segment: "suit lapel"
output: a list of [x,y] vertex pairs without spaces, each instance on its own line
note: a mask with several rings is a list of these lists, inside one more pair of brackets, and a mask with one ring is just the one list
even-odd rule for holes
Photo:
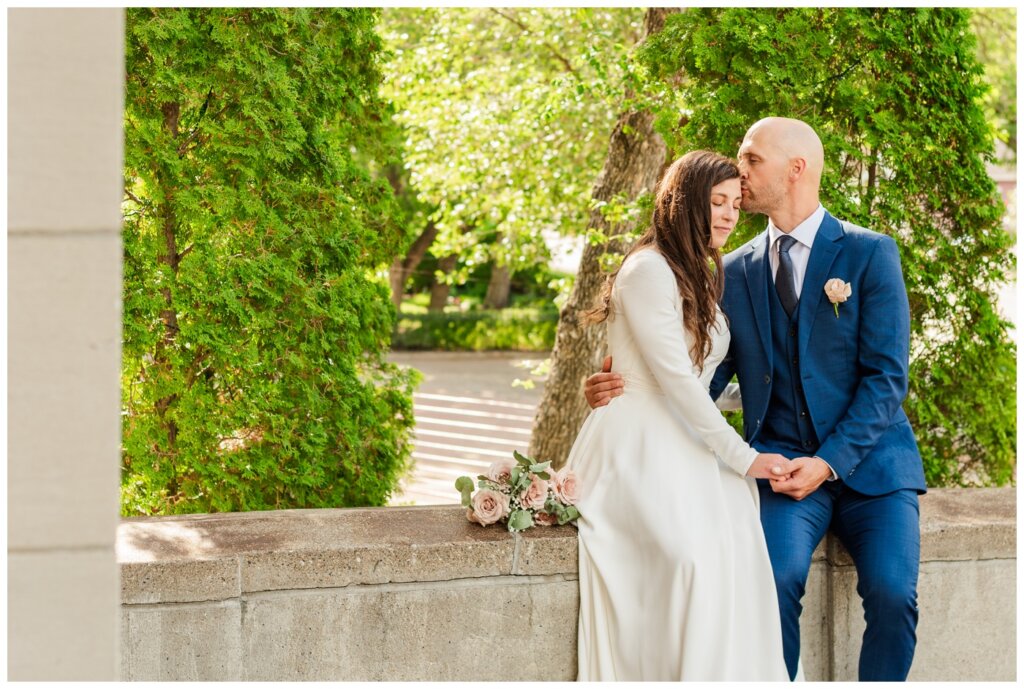
[[842,246],[840,240],[844,235],[840,222],[826,212],[812,246],[802,287],[798,310],[799,333],[798,348],[800,360],[804,362],[806,350],[814,323],[814,316],[824,292],[824,283],[832,277],[848,278],[850,276],[830,276],[829,272]]
[[767,259],[767,230],[751,246],[743,258],[746,284],[752,301],[754,315],[763,348],[769,363],[772,359],[770,311],[769,296],[767,290],[768,279],[767,274],[769,263]]

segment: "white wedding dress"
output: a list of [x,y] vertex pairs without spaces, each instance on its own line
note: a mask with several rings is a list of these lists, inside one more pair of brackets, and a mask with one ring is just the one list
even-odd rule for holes
[[[681,301],[673,274],[663,256],[651,248],[628,257],[615,280],[608,337],[614,370],[625,378],[624,393],[589,414],[567,460],[580,479],[579,558],[580,601],[577,680],[740,680],[789,681],[784,661],[777,598],[768,554],[761,527],[756,483],[744,474],[757,455],[728,424],[708,394],[711,378],[728,349],[730,334],[721,312],[711,351],[700,373],[688,355],[692,338],[683,328]],[[731,385],[722,407],[738,407],[737,390]]]

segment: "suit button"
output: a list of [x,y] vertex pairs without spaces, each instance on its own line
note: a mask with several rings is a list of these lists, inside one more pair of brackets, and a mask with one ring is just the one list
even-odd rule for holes
[[796,335],[796,329],[793,327],[791,327],[789,333],[790,337],[795,337]]
[[802,411],[800,414],[801,417],[805,418],[807,417],[807,413],[806,411]]
[[799,358],[795,357],[793,359],[793,363],[795,366],[798,362],[798,359]]
[[760,424],[760,420],[758,420],[760,419],[756,420],[756,425],[759,426]]
[[767,385],[768,384],[771,382],[771,378],[770,375],[765,375],[764,377],[764,381]]
[[803,442],[803,446],[806,448],[810,448],[812,446],[812,442],[808,440],[807,440]]

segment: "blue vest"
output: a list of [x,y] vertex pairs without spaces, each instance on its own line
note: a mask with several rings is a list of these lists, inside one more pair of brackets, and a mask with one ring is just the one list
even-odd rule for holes
[[813,456],[821,445],[812,425],[803,390],[800,365],[797,354],[798,348],[798,307],[791,317],[787,315],[778,296],[771,272],[766,270],[767,275],[770,307],[773,357],[773,368],[771,394],[759,442],[767,447],[799,456]]

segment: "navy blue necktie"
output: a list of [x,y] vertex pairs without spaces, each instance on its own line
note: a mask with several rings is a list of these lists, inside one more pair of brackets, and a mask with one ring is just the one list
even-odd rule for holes
[[787,314],[791,317],[798,303],[798,299],[795,288],[793,261],[788,251],[797,240],[787,235],[781,235],[777,241],[779,252],[779,263],[775,279],[775,284],[778,296]]

